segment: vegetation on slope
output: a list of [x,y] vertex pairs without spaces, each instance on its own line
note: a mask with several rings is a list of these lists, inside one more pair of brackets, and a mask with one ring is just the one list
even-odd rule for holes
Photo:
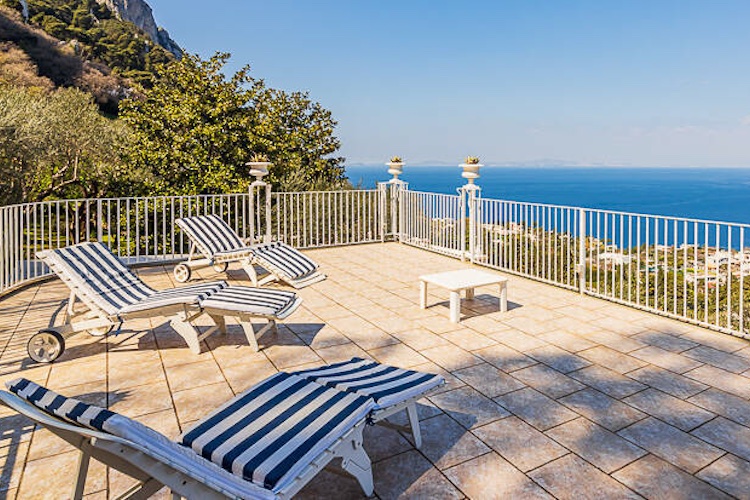
[[[152,73],[157,65],[166,63],[173,59],[172,55],[158,44],[152,41],[132,23],[117,19],[107,7],[93,0],[28,0],[29,14],[29,21],[32,26],[39,28],[52,37],[69,43],[76,55],[85,60],[103,64],[118,74],[141,84],[148,85]],[[0,4],[20,12],[20,3],[16,0],[0,0]],[[12,40],[26,50],[30,48],[22,39]]]

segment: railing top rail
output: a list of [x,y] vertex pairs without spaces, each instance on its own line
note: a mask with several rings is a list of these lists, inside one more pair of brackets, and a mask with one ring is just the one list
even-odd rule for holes
[[428,195],[446,197],[455,198],[459,198],[460,195],[457,194],[441,193],[427,191],[423,191],[408,189],[404,190],[410,193],[426,195]]
[[657,219],[681,222],[720,225],[750,229],[750,224],[736,222],[720,221],[704,219],[665,215],[623,211],[593,208],[550,204],[513,200],[489,198],[481,198],[481,202],[490,202],[505,203],[558,209],[575,210],[582,210],[591,213],[599,213],[612,215],[638,217]]
[[342,189],[340,190],[324,190],[302,191],[273,191],[271,195],[281,195],[304,194],[311,194],[334,193],[377,193],[379,189]]

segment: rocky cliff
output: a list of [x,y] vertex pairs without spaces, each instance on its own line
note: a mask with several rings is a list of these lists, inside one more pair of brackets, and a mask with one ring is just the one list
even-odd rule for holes
[[180,58],[182,54],[181,48],[171,38],[166,30],[157,26],[153,16],[152,10],[145,0],[96,0],[99,4],[103,4],[121,19],[132,23],[145,32],[152,40],[160,45],[173,54],[175,57]]

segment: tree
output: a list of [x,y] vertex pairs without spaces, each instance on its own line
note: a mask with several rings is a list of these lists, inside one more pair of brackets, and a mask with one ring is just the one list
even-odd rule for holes
[[93,197],[116,193],[119,186],[127,185],[125,179],[134,177],[134,172],[123,169],[120,160],[120,145],[125,139],[125,129],[117,122],[101,116],[90,95],[75,89],[61,89],[53,92],[0,85],[0,194],[2,204],[39,201],[51,198]]
[[330,187],[344,183],[343,158],[330,156],[339,149],[339,142],[333,134],[336,123],[329,112],[310,100],[306,93],[290,93],[267,88],[262,80],[251,77],[247,65],[227,79],[222,72],[230,54],[218,53],[207,60],[186,53],[180,61],[158,67],[152,89],[139,89],[138,95],[121,103],[121,116],[133,133],[125,160],[133,167],[148,172],[146,187],[150,193],[167,194],[190,194],[235,192],[245,190],[251,180],[244,165],[254,153],[266,154],[275,165],[270,174],[270,181],[282,189],[290,183]]

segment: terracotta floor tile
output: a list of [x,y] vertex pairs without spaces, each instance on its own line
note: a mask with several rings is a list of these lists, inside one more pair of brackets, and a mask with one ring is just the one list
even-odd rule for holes
[[626,403],[685,431],[689,431],[715,417],[714,414],[697,406],[655,389],[651,388],[622,400]]
[[483,360],[470,353],[453,345],[444,345],[435,347],[421,351],[421,354],[448,371],[453,371],[475,365],[480,364]]
[[417,451],[410,451],[377,463],[373,467],[375,491],[378,497],[384,500],[400,498],[434,498],[459,499],[464,496]]
[[543,364],[538,364],[513,372],[513,376],[524,383],[549,396],[556,399],[580,390],[584,388],[584,385],[569,377]]
[[602,345],[583,351],[581,351],[577,354],[593,363],[604,366],[619,373],[623,374],[637,369],[647,365],[647,363]]
[[699,393],[708,388],[707,385],[681,375],[679,375],[664,369],[652,366],[648,366],[629,373],[628,376],[642,383],[655,388],[679,398],[684,399]]
[[686,400],[714,413],[721,415],[743,425],[750,427],[750,401],[731,394],[726,393],[717,389],[711,388]]
[[717,447],[730,452],[737,456],[746,460],[750,461],[750,428],[741,425],[721,417],[717,418],[692,431],[691,434],[700,438],[707,442],[712,444]]
[[612,431],[616,431],[646,417],[646,414],[598,391],[589,388],[560,399],[559,402],[576,412]]
[[729,393],[734,394],[743,398],[750,399],[750,378],[745,377],[722,369],[707,365],[705,365],[685,373],[685,376]]
[[528,351],[529,356],[549,366],[562,373],[568,373],[591,365],[591,362],[557,347],[552,345],[548,345],[534,350]]
[[527,367],[538,363],[537,361],[516,350],[504,345],[494,345],[474,352],[475,355],[498,368],[506,372],[510,372]]
[[750,498],[750,462],[741,459],[729,454],[727,454],[698,473],[697,476],[712,485],[740,499],[746,500]]
[[474,434],[517,468],[525,472],[540,466],[568,453],[567,450],[541,432],[514,416],[506,418],[472,430]]
[[682,355],[665,350],[655,346],[649,346],[630,352],[630,355],[637,358],[657,366],[667,369],[676,373],[682,373],[702,365],[703,363]]
[[495,400],[505,408],[512,413],[538,429],[542,431],[578,417],[578,415],[561,404],[531,388],[527,388],[497,397]]
[[720,457],[725,452],[717,448],[657,419],[650,417],[618,432],[618,434],[650,452],[690,473],[694,473]]
[[523,388],[524,384],[518,380],[491,365],[486,363],[481,364],[455,371],[454,375],[466,383],[486,396],[491,398]]
[[729,497],[708,484],[676,467],[652,455],[648,455],[637,461],[614,473],[614,477],[646,498],[675,499],[694,498],[729,499]]
[[448,415],[443,414],[421,421],[421,430],[424,444],[420,450],[437,468],[444,469],[453,466],[489,452],[490,448],[470,432],[450,418]]
[[186,390],[174,393],[173,395],[176,412],[178,419],[182,423],[202,418],[233,397],[234,395],[226,383],[220,383]]
[[640,391],[646,388],[644,384],[604,367],[598,365],[594,365],[568,374],[569,376],[614,398],[620,399]]
[[477,391],[470,387],[462,387],[452,391],[444,392],[430,397],[429,399],[439,408],[449,414],[463,426],[468,429],[477,427],[498,419],[508,416],[509,414],[506,410],[491,399],[487,398]]
[[586,499],[599,500],[603,498],[632,499],[642,498],[632,491],[575,455],[569,454],[531,472],[530,476],[539,484],[557,498],[563,500],[582,500]]
[[443,472],[457,487],[471,498],[478,499],[494,499],[498,500],[512,498],[535,499],[551,499],[553,498],[525,475],[521,473],[495,453],[488,453],[464,463],[448,469]]
[[605,472],[610,473],[637,459],[646,454],[644,450],[600,426],[584,418],[579,418],[546,431],[546,435],[550,437]]

